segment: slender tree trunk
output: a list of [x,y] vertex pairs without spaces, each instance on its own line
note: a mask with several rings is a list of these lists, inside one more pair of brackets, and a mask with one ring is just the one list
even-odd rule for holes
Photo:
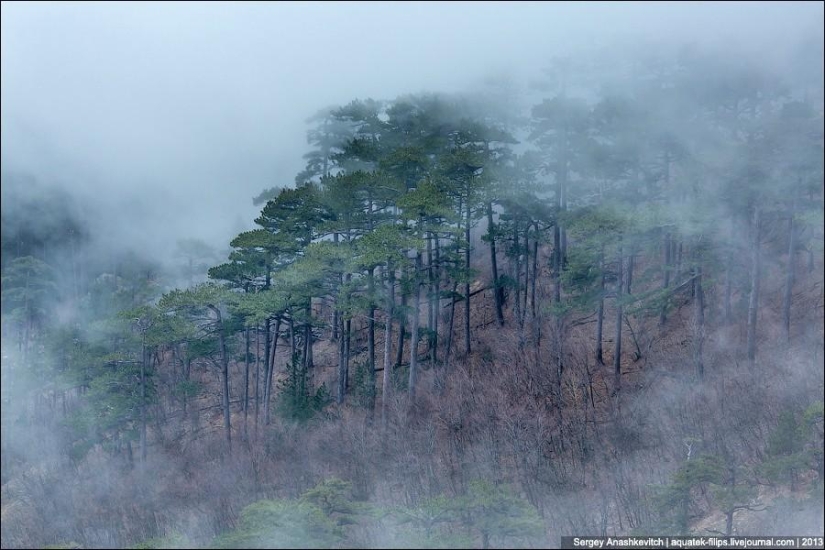
[[[339,324],[339,319],[340,313],[337,307],[333,309],[332,332],[332,339],[333,341],[337,340],[338,336]],[[334,231],[333,237],[333,241],[336,246],[336,248],[339,243],[339,233]],[[343,273],[338,273],[339,281],[339,289],[343,282]]]
[[374,270],[371,268],[368,273],[368,285],[370,296],[370,303],[368,311],[368,332],[367,336],[368,344],[368,381],[370,401],[369,410],[374,412],[375,402],[376,374],[375,351],[375,315],[376,309],[373,302],[374,292]]
[[751,249],[751,285],[748,310],[747,337],[747,353],[749,364],[752,368],[755,364],[755,360],[757,348],[756,338],[757,336],[756,331],[758,307],[761,265],[760,248],[760,212],[758,207],[754,207]]
[[269,426],[270,420],[270,409],[272,382],[274,369],[274,359],[279,337],[280,330],[281,318],[277,316],[275,325],[271,359],[267,358],[268,367],[265,374],[264,389],[264,423]]
[[428,231],[427,240],[427,330],[427,352],[431,365],[434,365],[433,354],[434,339],[433,336],[435,329],[437,310],[437,305],[435,299],[435,287],[434,268],[433,263],[434,259],[432,242],[433,238],[433,234]]
[[514,255],[513,253],[514,263],[514,267],[513,280],[515,283],[514,316],[517,324],[519,324],[522,318],[521,311],[521,246],[517,222],[514,224],[513,231]]
[[392,332],[392,320],[395,300],[393,268],[388,261],[386,268],[387,286],[386,318],[385,327],[384,358],[383,363],[384,368],[382,386],[382,425],[385,430],[387,426],[389,398],[392,390],[391,385],[391,376],[393,367],[390,363]]
[[344,325],[345,332],[344,333],[345,346],[344,355],[344,387],[345,393],[349,390],[349,367],[350,355],[351,333],[352,320],[348,318]]
[[533,242],[533,267],[532,265],[533,277],[531,283],[531,296],[530,300],[531,306],[531,316],[534,320],[537,316],[536,305],[536,287],[538,276],[538,227],[536,226],[537,237]]
[[426,238],[426,243],[427,283],[426,290],[427,312],[427,323],[426,327],[428,336],[427,345],[427,356],[431,351],[432,340],[430,336],[433,329],[433,320],[435,309],[433,298],[433,261],[432,238],[432,233],[427,231]]
[[404,347],[406,327],[406,315],[404,314],[408,301],[408,295],[402,291],[401,298],[401,316],[399,320],[398,340],[396,350],[396,356],[395,365],[400,366],[402,362]]
[[243,406],[244,418],[244,433],[245,439],[248,435],[248,420],[249,398],[249,382],[250,364],[249,360],[250,350],[250,340],[249,329],[248,325],[245,329],[245,352],[244,363],[245,367],[244,372],[244,402]]
[[[735,509],[732,501],[729,507],[725,510],[726,522],[726,530],[725,532],[726,536],[731,536],[733,527],[733,518]],[[731,493],[735,490],[736,482],[736,470],[734,466],[729,466],[728,487],[729,485]]]
[[786,343],[790,343],[790,317],[792,296],[792,292],[794,283],[795,251],[796,244],[794,220],[795,208],[795,204],[790,210],[788,229],[789,233],[788,256],[783,304],[783,335]]
[[554,294],[553,298],[555,303],[559,304],[561,300],[560,296],[561,284],[561,267],[562,263],[561,238],[560,229],[558,223],[554,227],[554,243],[553,266],[553,280]]
[[493,290],[496,314],[496,319],[500,326],[504,326],[504,320],[502,306],[502,299],[498,273],[496,249],[496,232],[493,217],[493,212],[492,203],[488,200],[487,206],[488,232],[490,247]]
[[617,309],[616,321],[614,364],[615,387],[618,391],[621,386],[621,362],[622,340],[623,307],[622,304],[624,283],[623,282],[624,261],[621,240],[620,236],[617,257],[618,266],[617,271],[616,300],[616,311]]
[[556,389],[559,402],[559,406],[557,408],[557,412],[561,415],[562,403],[562,386],[564,366],[564,357],[563,353],[564,349],[564,340],[565,320],[562,313],[558,313],[555,320],[556,328],[556,336],[557,340],[556,345],[556,359],[557,385]]
[[447,334],[447,338],[445,354],[445,360],[449,361],[451,350],[453,338],[453,331],[454,325],[456,296],[458,283],[457,282],[453,284],[452,297],[449,320],[449,324]]
[[141,386],[141,405],[140,409],[141,419],[140,443],[141,449],[141,461],[145,463],[147,456],[147,439],[146,390],[146,363],[147,359],[146,352],[146,335],[144,328],[142,339],[142,356],[140,376]]
[[524,247],[525,257],[524,268],[525,272],[524,279],[523,295],[522,318],[520,323],[523,327],[527,314],[530,265],[529,227],[529,224],[524,231]]
[[732,280],[733,258],[733,252],[732,250],[728,252],[726,263],[725,271],[724,308],[724,317],[723,322],[727,327],[732,321],[731,303],[732,293]]
[[290,311],[288,327],[289,327],[290,339],[290,362],[296,356],[297,352],[297,345],[295,325],[293,316],[291,311]]
[[[560,166],[558,188],[558,212],[561,213],[567,210],[567,190],[568,168],[568,130],[566,125],[563,130],[562,157],[560,162]],[[559,225],[559,241],[560,247],[559,268],[562,269],[567,262],[567,237],[565,228]]]
[[439,322],[441,306],[441,300],[440,296],[441,286],[440,255],[440,244],[438,236],[436,234],[434,247],[435,249],[435,261],[433,283],[433,300],[434,304],[433,321],[433,326],[431,336],[432,340],[431,347],[431,364],[436,365],[438,360],[437,356],[439,336]]
[[304,368],[307,372],[314,367],[313,354],[313,343],[312,322],[311,299],[310,297],[305,309],[306,317],[304,328],[304,339],[303,362]]
[[[341,337],[338,341],[338,370],[337,397],[336,401],[338,405],[343,404],[345,398],[346,386],[345,362],[346,348],[345,338]],[[342,316],[336,314],[336,316],[340,325],[338,332],[343,335],[344,331],[344,320]]]
[[697,376],[701,381],[704,377],[703,348],[705,335],[704,294],[702,284],[702,267],[697,257],[697,264],[695,268],[695,277],[694,282],[696,290],[694,304],[695,308],[694,329],[694,360]]
[[600,287],[597,314],[596,345],[596,360],[598,365],[604,365],[603,354],[603,332],[604,310],[605,275],[604,243],[600,248],[599,264],[600,274]]
[[465,286],[465,314],[464,318],[465,340],[465,354],[468,355],[471,353],[471,348],[470,315],[471,311],[470,288],[471,244],[471,206],[469,189],[466,204],[466,220],[465,235],[467,247],[465,258],[465,275],[466,279]]
[[217,307],[209,305],[209,308],[215,316],[216,320],[216,329],[218,333],[221,357],[222,379],[222,385],[223,389],[222,393],[224,425],[228,452],[231,454],[232,450],[230,415],[229,383],[228,356],[223,325],[220,311]]
[[671,271],[672,253],[671,236],[671,232],[666,232],[664,236],[664,254],[663,277],[662,290],[663,288],[663,300],[664,302],[661,309],[659,322],[660,326],[664,325],[666,321],[667,311],[667,304],[669,301],[667,294],[667,290],[669,287]]
[[[264,324],[264,386],[263,390],[264,408],[264,420],[266,423],[266,412],[267,408],[266,404],[268,401],[268,392],[266,382],[270,377],[270,370],[272,366],[270,362],[271,346],[271,318],[267,317]],[[276,333],[276,339],[277,337],[277,331]]]
[[419,276],[422,260],[420,251],[416,255],[414,278],[414,305],[411,322],[410,353],[410,358],[409,381],[408,387],[410,404],[413,405],[415,400],[416,394],[417,366],[417,352],[419,336],[420,309],[420,283]]
[[256,323],[255,330],[255,401],[254,422],[256,434],[257,434],[259,415],[259,407],[261,395],[260,394],[260,328]]

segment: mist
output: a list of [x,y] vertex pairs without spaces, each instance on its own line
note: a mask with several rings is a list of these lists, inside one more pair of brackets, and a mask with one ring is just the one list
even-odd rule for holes
[[558,545],[560,535],[735,534],[822,536],[823,185],[822,166],[825,12],[822,2],[4,2],[0,8],[0,174],[2,178],[3,360],[3,546],[104,547],[543,547]]
[[[540,72],[548,58],[633,44],[690,44],[741,49],[778,67],[799,38],[817,30],[823,7],[818,3],[735,2],[731,3],[481,3],[470,8],[460,2],[378,4],[353,2],[283,3],[120,3],[116,4],[47,2],[2,4],[2,164],[4,173],[19,172],[62,187],[94,204],[104,234],[139,248],[164,248],[172,236],[200,238],[220,247],[257,213],[250,200],[264,188],[289,186],[303,164],[305,120],[319,109],[359,98],[389,99],[408,92],[452,92],[472,90],[488,77],[505,78],[520,84]],[[147,201],[152,206],[133,208]]]

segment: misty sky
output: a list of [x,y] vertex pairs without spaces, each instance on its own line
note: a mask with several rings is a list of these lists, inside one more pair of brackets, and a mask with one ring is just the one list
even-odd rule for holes
[[[97,221],[111,234],[152,243],[184,237],[199,237],[224,246],[235,232],[248,228],[259,209],[250,200],[265,187],[290,184],[304,164],[306,118],[322,107],[361,98],[388,99],[407,92],[464,90],[490,75],[507,76],[521,82],[536,74],[550,56],[600,45],[641,40],[669,40],[779,51],[805,31],[822,27],[822,2],[524,3],[507,2],[267,3],[139,3],[3,2],[2,7],[2,170],[30,173],[42,180],[70,186],[84,197],[92,196],[118,213]],[[131,208],[137,199],[149,209]]]

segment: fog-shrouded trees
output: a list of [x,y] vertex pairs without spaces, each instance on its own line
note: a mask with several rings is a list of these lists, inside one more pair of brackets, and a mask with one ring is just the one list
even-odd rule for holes
[[[27,243],[3,235],[3,353],[14,352],[13,386],[24,367],[38,414],[60,420],[61,445],[79,465],[98,448],[130,470],[180,454],[210,463],[209,440],[223,465],[232,464],[239,496],[225,506],[215,545],[293,543],[309,532],[311,545],[399,542],[382,527],[413,529],[428,546],[456,539],[485,547],[529,540],[568,527],[606,533],[659,528],[688,532],[697,509],[715,506],[725,518],[720,532],[732,533],[738,512],[759,506],[753,487],[821,477],[821,406],[807,394],[822,378],[808,372],[804,389],[781,373],[821,356],[821,333],[800,326],[821,318],[821,301],[823,140],[821,106],[789,91],[751,65],[727,63],[687,50],[668,62],[657,53],[635,63],[621,86],[615,73],[567,62],[551,85],[557,92],[524,113],[498,112],[459,95],[412,94],[385,101],[361,100],[323,109],[309,121],[307,164],[291,186],[267,188],[253,201],[262,208],[252,228],[233,237],[226,261],[205,269],[210,250],[197,240],[181,241],[185,288],[173,288],[153,264],[124,254],[93,279],[79,276],[77,250],[61,265],[49,248],[58,241],[26,229]],[[325,475],[351,473],[361,495],[391,512],[368,514],[342,497],[346,482],[310,487]],[[29,413],[4,394],[4,469],[22,458],[7,458],[7,426]],[[603,77],[615,85],[579,94],[581,85]],[[793,426],[787,441],[776,435],[776,426]],[[247,423],[254,403],[255,430],[250,438]],[[182,480],[199,474],[188,462]]]

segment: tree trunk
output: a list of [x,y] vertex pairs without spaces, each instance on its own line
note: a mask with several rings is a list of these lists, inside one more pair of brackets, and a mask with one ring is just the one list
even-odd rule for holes
[[247,436],[248,429],[247,425],[248,421],[249,395],[249,377],[250,365],[249,361],[250,349],[250,342],[249,327],[247,326],[245,330],[245,352],[244,363],[245,367],[244,372],[244,399],[243,403],[244,421],[244,435]]
[[514,223],[513,230],[513,249],[514,267],[513,280],[515,284],[514,303],[514,315],[516,323],[519,324],[522,317],[521,312],[521,280],[520,276],[521,272],[521,246],[518,228],[518,224]]
[[264,423],[269,426],[270,420],[270,410],[271,392],[274,367],[274,358],[277,347],[279,337],[281,318],[276,318],[271,359],[267,358],[268,367],[265,374],[264,389]]
[[[267,412],[268,392],[266,383],[270,376],[269,374],[271,366],[270,362],[271,342],[271,318],[267,317],[264,324],[264,386],[263,390],[264,408],[264,420],[266,423]],[[277,330],[276,332],[276,339],[277,337]]]
[[557,412],[561,415],[562,386],[564,366],[563,345],[564,347],[564,324],[565,320],[562,313],[558,313],[555,320],[556,328],[556,357],[557,387],[556,387],[558,402]]
[[531,306],[531,316],[534,320],[537,316],[536,303],[536,287],[538,276],[538,227],[536,226],[537,235],[533,242],[533,267],[532,265],[533,277],[531,283],[531,296],[530,300]]
[[394,293],[394,278],[393,269],[388,261],[386,268],[387,286],[386,318],[385,327],[384,358],[383,364],[384,368],[382,386],[382,426],[386,430],[388,415],[388,403],[391,392],[391,375],[393,368],[390,363],[392,332],[392,319],[393,315],[395,298]]
[[732,322],[731,303],[732,295],[732,280],[733,258],[733,252],[732,250],[728,252],[725,269],[724,308],[724,313],[723,324],[726,326]]
[[376,309],[373,302],[374,290],[374,270],[371,268],[368,273],[368,285],[370,296],[370,303],[368,311],[368,332],[367,336],[368,348],[368,381],[370,401],[369,410],[373,412],[375,404],[375,365],[375,315]]
[[795,208],[793,206],[790,211],[788,229],[789,233],[788,256],[783,304],[783,335],[786,343],[790,344],[790,318],[792,294],[794,279],[795,249],[796,245],[794,219]]
[[215,316],[216,320],[216,329],[218,332],[221,357],[222,379],[222,393],[224,425],[228,452],[231,454],[232,450],[230,415],[229,382],[228,357],[224,331],[220,310],[216,306],[208,305],[209,308]]
[[603,243],[600,248],[599,266],[600,272],[600,288],[597,315],[596,342],[596,362],[600,365],[604,365],[603,354],[603,331],[604,309],[605,276],[604,245]]
[[256,323],[255,330],[255,400],[254,423],[256,434],[257,432],[259,417],[260,391],[260,330],[258,325]]
[[524,266],[525,274],[523,292],[523,296],[522,317],[519,324],[523,327],[527,312],[530,265],[530,257],[529,234],[529,224],[524,230],[524,245],[525,259]]
[[560,304],[561,274],[562,255],[561,248],[561,238],[559,226],[557,222],[554,227],[554,243],[553,266],[553,282],[554,294],[553,299],[556,304]]
[[669,301],[667,290],[669,287],[671,271],[672,253],[671,236],[670,232],[666,232],[664,238],[664,254],[663,277],[662,287],[663,291],[663,302],[660,314],[659,322],[660,326],[664,325],[666,321],[667,311],[667,305]]
[[434,366],[437,362],[437,355],[439,336],[439,324],[441,305],[441,299],[440,295],[441,283],[440,256],[440,241],[436,234],[435,241],[435,261],[433,281],[433,300],[434,304],[432,337],[431,350],[431,361]]
[[619,390],[621,386],[621,366],[622,336],[623,308],[622,304],[623,294],[623,273],[624,269],[623,264],[624,261],[621,240],[620,236],[617,257],[618,264],[617,269],[616,302],[616,311],[617,309],[616,322],[614,361],[615,389]]
[[[401,365],[403,356],[406,326],[406,317],[405,312],[408,300],[408,295],[402,291],[401,298],[401,316],[399,320],[398,340],[396,350],[396,355],[395,366],[397,367]],[[403,276],[403,269],[402,271],[402,278]]]
[[414,305],[411,322],[410,355],[409,382],[408,386],[410,405],[414,404],[416,389],[417,367],[417,346],[419,338],[420,296],[420,288],[419,273],[421,270],[421,253],[417,251],[415,264],[414,283]]
[[344,358],[344,391],[347,392],[349,387],[349,367],[350,355],[351,333],[351,328],[352,320],[348,318],[344,325],[344,332],[343,336],[345,341]]
[[434,261],[433,247],[432,243],[434,236],[432,233],[428,233],[427,244],[427,300],[428,304],[427,339],[427,352],[429,357],[430,365],[434,365],[434,341],[435,343],[434,333],[436,329],[436,320],[438,312],[438,304],[436,300],[435,271],[433,263]]
[[466,279],[465,286],[465,314],[464,318],[465,338],[465,354],[468,355],[471,353],[471,344],[470,340],[471,336],[470,327],[470,289],[471,243],[471,207],[469,193],[468,194],[466,204],[466,220],[465,235],[467,248],[465,258],[465,275]]
[[146,336],[144,328],[142,342],[142,357],[140,374],[141,390],[141,405],[140,409],[141,419],[140,444],[141,448],[141,461],[145,463],[147,455],[147,438],[146,391],[146,363],[147,359],[146,352]]
[[756,330],[758,307],[761,262],[760,251],[760,212],[758,207],[755,207],[753,218],[751,250],[751,285],[749,298],[747,330],[747,355],[750,367],[754,367],[757,348],[756,339]]
[[496,319],[500,326],[504,325],[501,290],[499,282],[496,249],[496,233],[493,218],[493,212],[492,203],[488,201],[487,206],[488,232],[490,247],[492,278],[493,290],[496,315]]
[[694,303],[695,307],[694,331],[694,360],[697,376],[701,381],[704,377],[703,346],[705,335],[704,302],[704,294],[702,284],[702,266],[697,262],[694,282],[696,291]]
[[291,362],[297,353],[297,346],[296,333],[294,319],[293,315],[290,309],[288,328],[289,328],[290,344],[290,360]]
[[314,367],[313,354],[313,343],[312,322],[311,299],[310,297],[305,309],[306,317],[304,328],[303,366],[305,370],[308,371]]
[[[343,404],[345,398],[346,386],[345,360],[346,350],[345,338],[343,336],[338,339],[338,378],[336,403],[339,405]],[[337,330],[342,336],[344,333],[344,321],[343,316],[336,314],[336,317],[341,326]]]
[[455,310],[456,296],[458,283],[453,283],[452,298],[450,312],[448,328],[445,355],[445,360],[449,361],[451,350],[453,338],[453,330],[454,326]]
[[[561,213],[567,210],[567,190],[568,168],[568,130],[565,125],[563,130],[562,157],[559,164],[560,165],[558,187],[557,212]],[[557,219],[557,225],[559,228],[559,240],[560,250],[559,261],[559,269],[563,268],[567,261],[567,237],[565,229],[558,225],[558,216]]]
[[[333,341],[338,340],[339,320],[340,313],[338,308],[333,308],[332,332],[331,336]],[[339,233],[334,231],[333,237],[333,241],[336,246],[336,248],[339,243]],[[343,282],[343,273],[338,273],[339,281],[339,289]],[[325,161],[326,164],[326,158]]]

